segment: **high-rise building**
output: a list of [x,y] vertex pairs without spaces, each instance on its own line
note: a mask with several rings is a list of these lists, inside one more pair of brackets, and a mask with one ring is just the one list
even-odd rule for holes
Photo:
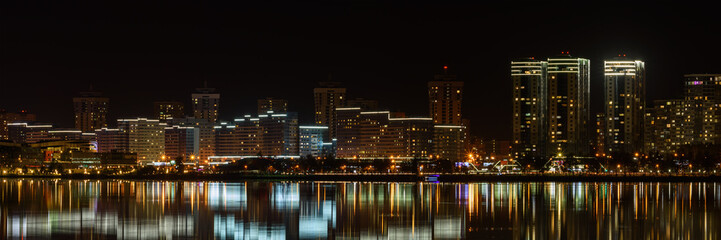
[[323,140],[328,133],[328,126],[299,126],[299,156],[308,156],[319,157],[330,153],[324,152],[324,145],[329,144],[333,144]]
[[721,74],[688,74],[684,76],[685,80],[684,89],[685,102],[688,113],[685,137],[693,144],[721,144]]
[[161,123],[158,119],[137,118],[132,119],[118,119],[118,128],[127,134],[128,138],[128,148],[127,152],[136,153],[140,164],[145,165],[153,164],[151,162],[163,161],[165,145],[165,131],[166,123]]
[[315,124],[329,127],[329,136],[328,140],[336,137],[336,108],[343,107],[346,105],[346,88],[341,87],[339,82],[321,82],[319,87],[314,88],[315,123]]
[[197,165],[200,158],[200,129],[197,127],[178,126],[178,125],[165,127],[165,151],[166,161],[172,161],[180,158],[184,164],[195,164]]
[[590,60],[581,58],[574,58],[567,54],[565,54],[548,59],[548,68],[546,81],[548,81],[548,114],[547,116],[549,124],[548,155],[575,156],[584,157],[588,156],[590,148],[589,127],[590,115],[589,111],[590,79],[589,70]]
[[252,156],[275,157],[298,157],[299,151],[299,147],[298,122],[296,113],[266,113],[254,117],[247,115],[241,118],[237,118],[232,122],[222,122],[214,127],[215,128],[216,146],[215,151],[216,155],[211,157],[211,161],[216,161],[220,159],[233,159]]
[[7,112],[4,110],[0,110],[0,140],[9,140],[8,129],[8,124],[16,122],[33,122],[37,120],[36,115],[23,110],[17,113]]
[[185,116],[184,109],[184,104],[180,102],[174,101],[165,101],[161,102],[154,102],[154,113],[156,118],[162,121],[172,118],[181,118]]
[[85,132],[93,132],[97,129],[107,127],[107,123],[106,123],[109,105],[109,98],[105,97],[102,97],[101,92],[90,91],[86,92],[81,92],[79,97],[73,97],[73,102],[75,117],[75,128]]
[[269,112],[269,111],[277,113],[283,113],[288,112],[288,101],[284,99],[278,99],[269,97],[269,98],[262,99],[258,99],[257,101],[258,105],[258,114],[265,114]]
[[645,62],[638,60],[628,60],[621,58],[611,60],[604,61],[605,109],[605,144],[607,154],[616,152],[632,154],[642,152],[644,147],[644,120],[646,111],[645,106]]
[[191,96],[191,103],[193,107],[193,116],[197,119],[207,119],[211,122],[214,123],[218,121],[219,109],[220,94],[215,92],[215,88],[208,88],[205,82],[203,88],[197,88],[195,92]]
[[462,117],[461,113],[463,90],[463,81],[456,81],[456,75],[447,74],[448,67],[444,65],[444,74],[440,74],[436,75],[433,81],[428,82],[429,104],[429,110],[430,114],[433,119],[434,124],[451,125],[462,125]]
[[547,129],[548,123],[546,118],[548,101],[547,94],[547,80],[546,82],[548,62],[532,58],[526,59],[521,59],[511,62],[511,77],[513,84],[513,138],[512,143],[513,157],[516,159],[540,159],[545,158],[546,148],[546,139],[548,135]]

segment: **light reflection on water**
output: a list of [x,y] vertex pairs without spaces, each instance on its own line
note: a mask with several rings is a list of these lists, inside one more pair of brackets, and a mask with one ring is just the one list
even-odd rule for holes
[[226,183],[212,182],[94,181],[26,179],[5,179],[0,182],[0,217],[1,235],[9,239],[300,239],[376,239],[380,238],[399,239],[703,239],[721,239],[721,183],[467,183],[445,184],[421,183],[387,183],[269,182],[255,181]]

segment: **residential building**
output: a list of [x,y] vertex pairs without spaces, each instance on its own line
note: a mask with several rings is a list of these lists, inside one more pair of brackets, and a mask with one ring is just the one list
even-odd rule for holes
[[155,162],[164,161],[165,147],[165,131],[166,123],[161,123],[158,119],[136,118],[131,119],[118,119],[118,128],[127,134],[128,138],[127,152],[136,153],[140,164],[145,165],[149,165]]
[[546,80],[548,81],[548,120],[549,124],[548,155],[560,156],[588,157],[591,143],[588,131],[590,119],[589,107],[590,96],[590,76],[589,72],[590,60],[581,58],[575,58],[567,53],[548,59],[548,68]]
[[548,101],[547,90],[547,73],[548,63],[545,61],[537,60],[533,58],[528,58],[516,60],[511,62],[511,77],[513,84],[513,94],[512,98],[513,108],[513,138],[512,142],[513,150],[513,157],[516,159],[542,159],[546,157],[546,142],[548,135],[547,107]]
[[212,123],[216,123],[218,121],[220,100],[220,94],[215,92],[215,88],[208,88],[205,82],[203,88],[197,88],[195,92],[191,96],[191,102],[193,109],[193,114],[194,118],[199,119],[206,119]]
[[319,87],[314,88],[315,125],[329,126],[329,134],[327,140],[331,139],[336,137],[335,129],[336,123],[336,109],[346,105],[346,88],[341,87],[341,84],[337,82],[321,82]]
[[17,113],[9,112],[4,111],[6,110],[0,110],[0,140],[9,140],[8,129],[8,124],[16,122],[34,122],[38,120],[35,114],[29,113],[27,111],[23,110]]
[[644,147],[644,120],[646,111],[645,90],[645,62],[638,60],[629,60],[623,57],[612,60],[608,60],[604,62],[605,108],[605,142],[606,152],[611,153],[620,153],[633,154],[642,152]]
[[167,119],[176,118],[181,118],[185,116],[184,109],[184,104],[180,102],[174,101],[163,101],[161,102],[154,102],[154,110],[155,118],[165,122]]
[[448,74],[448,67],[444,65],[444,74],[439,74],[435,76],[433,81],[428,82],[429,98],[429,111],[434,124],[447,125],[462,125],[462,111],[463,81],[456,81],[456,75]]
[[91,91],[85,92],[81,92],[79,97],[73,97],[73,102],[75,117],[75,128],[80,130],[83,132],[93,132],[97,129],[107,127],[107,117],[109,106],[109,98],[103,97],[101,93],[91,89]]

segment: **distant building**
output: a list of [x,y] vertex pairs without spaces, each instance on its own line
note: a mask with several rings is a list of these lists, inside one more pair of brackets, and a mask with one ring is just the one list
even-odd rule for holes
[[594,141],[594,152],[597,157],[606,156],[606,138],[605,136],[607,131],[606,128],[606,118],[604,113],[597,113],[595,120],[595,127],[594,132],[595,136]]
[[521,59],[511,62],[511,77],[513,84],[513,118],[512,122],[513,134],[513,154],[515,159],[542,159],[546,157],[546,141],[548,136],[547,103],[548,105],[547,84],[547,74],[548,62],[529,58],[527,59]]
[[341,87],[339,82],[321,82],[319,87],[314,88],[315,123],[315,124],[329,127],[329,138],[335,138],[336,134],[335,132],[336,120],[336,108],[342,107],[346,106],[346,88]]
[[671,99],[669,100],[656,100],[653,107],[647,110],[648,115],[647,119],[645,140],[646,148],[645,153],[667,155],[673,153],[682,145],[690,144],[690,141],[685,136],[687,120],[687,112],[685,109],[685,101],[681,99]]
[[336,155],[340,158],[353,159],[397,159],[428,158],[432,153],[433,126],[431,118],[392,118],[390,111],[362,111],[359,107],[336,108],[338,118]]
[[17,113],[7,112],[3,110],[0,113],[0,140],[9,140],[8,129],[8,124],[16,122],[33,122],[37,121],[36,115],[28,112],[24,110]]
[[346,108],[347,107],[359,107],[367,111],[378,110],[379,106],[378,102],[377,100],[373,100],[361,98],[354,98],[356,99],[351,99],[347,100]]
[[463,161],[464,139],[463,139],[465,128],[459,125],[434,125],[433,144],[433,148],[434,158],[439,159],[444,159],[456,162]]
[[179,158],[183,161],[184,164],[199,164],[200,156],[200,129],[197,127],[180,126],[174,125],[176,126],[169,126],[165,127],[165,153],[166,161],[173,161]]
[[237,118],[232,122],[222,122],[214,127],[216,141],[215,156],[211,156],[211,161],[220,161],[224,159],[233,159],[256,156],[257,157],[293,157],[297,158],[299,153],[299,147],[298,122],[296,113],[266,113],[254,117],[247,115],[241,118]]
[[191,117],[185,118],[175,118],[168,121],[168,125],[172,126],[191,127],[198,128],[199,134],[199,157],[200,161],[199,163],[203,164],[208,161],[210,156],[215,156],[215,143],[216,139],[213,127],[215,127],[213,123],[206,119],[199,119]]
[[688,115],[685,134],[687,139],[694,144],[721,144],[721,74],[685,74],[684,89],[685,104]]
[[607,152],[610,153],[618,152],[632,154],[642,152],[644,147],[644,120],[646,111],[645,108],[646,103],[645,98],[645,62],[637,60],[627,60],[619,58],[614,60],[608,60],[604,62],[605,108],[605,128],[606,132],[605,137]]
[[284,99],[266,98],[262,99],[258,99],[257,101],[258,105],[258,114],[264,114],[270,112],[268,111],[279,113],[283,113],[288,112],[288,101]]
[[164,121],[171,118],[181,118],[185,116],[184,109],[184,104],[180,102],[174,101],[164,101],[160,102],[154,102],[154,110],[155,118]]
[[100,92],[89,91],[87,92],[81,92],[80,96],[73,98],[73,102],[75,117],[75,128],[80,130],[83,132],[92,132],[103,127],[107,127],[107,123],[106,123],[109,106],[109,98],[103,97]]
[[208,88],[206,83],[203,88],[197,88],[195,92],[191,96],[191,102],[193,109],[193,116],[197,119],[207,119],[211,122],[214,123],[218,121],[219,112],[219,108],[220,94],[215,92],[215,88]]
[[307,156],[320,157],[326,154],[332,154],[332,153],[324,151],[324,145],[328,143],[324,141],[328,132],[328,126],[299,126],[299,156]]
[[462,111],[463,81],[456,81],[456,75],[447,74],[447,66],[444,66],[444,74],[440,74],[436,75],[433,81],[428,82],[429,98],[429,110],[430,114],[433,119],[434,124],[449,125],[462,125]]
[[126,131],[122,131],[119,129],[115,129],[103,128],[95,130],[95,136],[97,144],[97,152],[103,153],[116,152],[129,152],[128,143],[128,135]]
[[8,127],[8,140],[9,140],[15,143],[34,143],[38,142],[51,140],[48,131],[52,130],[53,126],[50,124],[35,123],[19,122],[9,123],[7,127]]
[[154,162],[163,161],[163,157],[165,153],[165,139],[164,132],[165,124],[156,119],[138,118],[132,119],[118,119],[118,128],[128,135],[128,148],[127,152],[137,153],[140,164],[144,165],[148,165]]
[[567,156],[585,157],[589,155],[590,146],[591,142],[589,133],[590,112],[589,114],[590,102],[590,61],[587,59],[570,57],[572,56],[566,54],[548,59],[548,69],[547,73],[548,89],[548,100],[549,138],[548,142],[549,148],[547,154],[554,156],[558,155]]

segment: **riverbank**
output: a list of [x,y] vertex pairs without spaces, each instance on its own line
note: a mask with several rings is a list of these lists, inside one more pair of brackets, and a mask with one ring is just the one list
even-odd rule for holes
[[[143,175],[128,174],[122,175],[87,174],[65,174],[61,175],[0,175],[0,178],[38,178],[55,179],[94,180],[105,179],[114,180],[185,181],[224,181],[233,182],[250,180],[273,181],[347,181],[370,182],[410,182],[429,181],[426,177],[431,175],[399,174],[198,174],[194,175],[186,174],[165,174]],[[509,174],[439,174],[436,182],[721,182],[721,175],[691,175],[669,174],[650,174],[646,175],[636,174]]]

